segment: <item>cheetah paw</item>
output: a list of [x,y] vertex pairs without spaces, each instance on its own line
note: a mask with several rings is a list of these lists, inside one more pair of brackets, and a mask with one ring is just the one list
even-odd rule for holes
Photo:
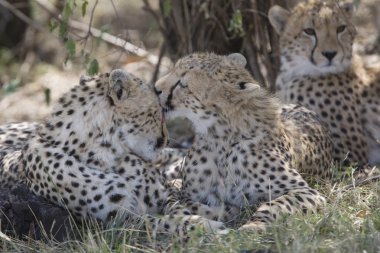
[[246,224],[242,226],[237,230],[242,231],[253,231],[261,233],[266,231],[266,228],[267,224],[263,222],[258,221],[254,221]]
[[194,215],[189,220],[192,225],[191,224],[190,229],[194,228],[194,226],[199,226],[203,228],[207,233],[224,234],[228,234],[229,230],[229,229],[226,228],[224,223],[220,221],[216,221],[205,218],[201,216]]

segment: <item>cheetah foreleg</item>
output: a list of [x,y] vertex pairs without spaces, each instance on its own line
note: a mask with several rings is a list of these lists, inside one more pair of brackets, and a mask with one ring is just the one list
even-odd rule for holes
[[317,191],[308,187],[303,188],[290,190],[288,193],[277,198],[272,201],[267,202],[263,204],[257,209],[255,213],[251,219],[252,220],[238,229],[243,230],[249,230],[264,231],[268,223],[272,222],[277,219],[280,215],[287,214],[291,214],[299,212],[315,211],[319,208],[323,207],[326,202],[325,198]]

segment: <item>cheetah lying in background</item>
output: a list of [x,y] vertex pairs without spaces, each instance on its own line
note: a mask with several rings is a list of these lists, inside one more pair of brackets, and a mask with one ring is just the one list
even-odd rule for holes
[[[260,87],[245,68],[246,60],[241,54],[225,56],[203,53],[185,56],[177,62],[171,72],[157,81],[155,88],[167,118],[186,117],[193,123],[196,135],[194,142],[187,155],[181,173],[182,184],[181,199],[188,204],[197,203],[218,209],[240,210],[245,207],[259,206],[250,221],[241,229],[264,229],[266,223],[272,221],[281,214],[315,210],[324,205],[325,199],[320,193],[309,186],[299,173],[327,175],[331,166],[332,143],[324,127],[313,112],[299,106],[284,106],[264,89]],[[219,213],[202,213],[206,218],[223,220]]]
[[351,21],[353,9],[353,5],[349,3],[338,5],[337,1],[328,1],[312,0],[310,1],[302,1],[290,12],[278,6],[273,6],[269,12],[269,20],[280,36],[281,68],[276,83],[277,95],[286,103],[300,104],[317,113],[328,126],[334,143],[334,159],[339,162],[346,160],[353,164],[364,165],[368,163],[373,165],[380,164],[380,70],[377,75],[366,71],[353,59],[352,48],[356,31]]
[[[5,125],[0,127],[0,182],[1,186],[10,186],[18,182],[26,182],[33,192],[71,211],[78,218],[92,218],[103,221],[107,221],[119,214],[133,221],[142,217],[157,231],[176,232],[182,233],[198,224],[208,229],[221,227],[223,223],[210,220],[191,214],[192,205],[188,209],[179,205],[177,199],[177,189],[168,184],[162,169],[150,162],[157,157],[165,145],[167,136],[161,108],[153,87],[145,83],[123,70],[115,70],[108,74],[104,74],[97,77],[82,79],[80,84],[61,97],[52,114],[43,124],[25,123]],[[165,215],[159,219],[154,215]]]

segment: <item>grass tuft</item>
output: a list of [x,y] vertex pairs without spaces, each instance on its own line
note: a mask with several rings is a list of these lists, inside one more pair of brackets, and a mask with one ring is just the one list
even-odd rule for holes
[[[253,232],[243,232],[233,229],[226,235],[207,234],[201,229],[193,230],[186,241],[173,235],[154,235],[143,226],[143,222],[131,224],[119,217],[106,226],[102,226],[95,222],[88,221],[76,227],[74,233],[69,240],[60,243],[51,240],[35,241],[28,238],[21,240],[4,235],[0,236],[0,252],[39,252],[43,253],[60,252],[161,252],[203,252],[207,253],[218,252],[264,253],[279,252],[299,253],[304,252],[332,252],[337,253],[380,252],[380,185],[377,181],[360,187],[347,189],[347,185],[351,183],[349,177],[338,183],[315,183],[315,187],[327,197],[328,205],[317,213],[311,213],[304,215],[290,215],[282,217],[268,227],[267,231],[260,234]],[[249,216],[251,212],[247,211],[237,226],[243,222],[245,216]]]

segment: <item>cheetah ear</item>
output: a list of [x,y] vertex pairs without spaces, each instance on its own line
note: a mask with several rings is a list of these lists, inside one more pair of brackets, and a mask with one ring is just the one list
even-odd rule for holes
[[246,66],[247,62],[246,58],[241,54],[239,53],[232,53],[227,56],[228,59],[244,67]]
[[268,17],[271,24],[274,28],[278,34],[280,34],[284,31],[285,27],[286,24],[290,14],[290,12],[282,7],[278,6],[279,5],[275,5],[271,7],[268,13]]
[[117,101],[122,99],[123,96],[128,95],[129,88],[129,84],[131,80],[129,75],[128,72],[122,69],[116,69],[111,72],[109,78],[108,96],[112,99],[113,103],[117,102]]

